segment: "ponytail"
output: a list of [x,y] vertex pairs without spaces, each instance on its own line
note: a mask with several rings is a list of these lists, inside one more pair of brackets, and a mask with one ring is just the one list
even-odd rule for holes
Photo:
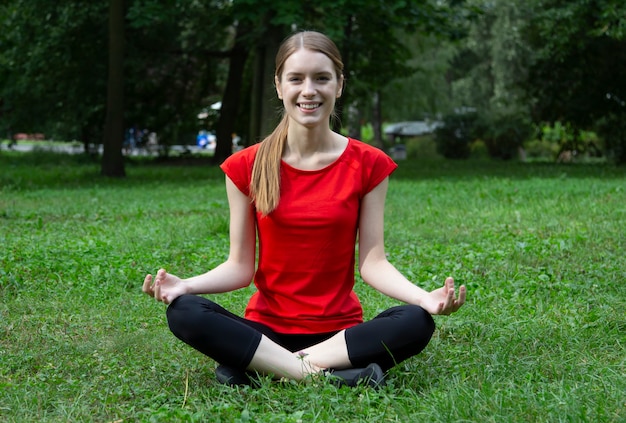
[[276,127],[273,132],[262,141],[258,149],[253,166],[250,187],[251,196],[257,210],[265,217],[274,210],[278,205],[280,198],[280,174],[281,162],[286,142],[288,126],[288,116],[285,114],[280,122]]

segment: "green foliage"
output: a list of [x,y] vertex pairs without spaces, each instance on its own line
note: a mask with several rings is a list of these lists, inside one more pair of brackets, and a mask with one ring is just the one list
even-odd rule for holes
[[414,137],[403,140],[406,146],[407,157],[411,159],[427,160],[432,159],[432,160],[441,159],[437,152],[437,147],[434,139],[434,135],[430,134],[424,136]]
[[[448,274],[469,287],[468,303],[457,315],[436,317],[437,330],[426,351],[389,372],[389,386],[381,390],[338,388],[317,380],[307,385],[264,381],[260,390],[219,386],[213,374],[215,363],[175,339],[167,329],[163,307],[140,292],[143,276],[163,265],[184,277],[204,271],[222,262],[228,253],[228,210],[221,170],[211,166],[157,166],[151,163],[129,163],[127,181],[98,178],[98,165],[76,156],[21,155],[2,151],[0,155],[0,351],[0,414],[2,422],[115,421],[161,422],[330,422],[571,421],[622,422],[626,415],[621,404],[625,390],[626,299],[625,217],[624,171],[611,166],[531,164],[474,161],[414,160],[403,161],[390,182],[386,212],[386,233],[388,258],[407,276],[426,289],[437,288]],[[395,303],[358,281],[356,286],[368,319]],[[216,296],[219,303],[240,314],[253,288]]]
[[[625,162],[623,152],[624,134],[612,124],[626,120],[626,86],[623,78],[616,78],[615,70],[626,67],[624,28],[626,24],[626,3],[616,0],[602,0],[563,2],[559,0],[509,1],[487,1],[477,0],[469,3],[482,11],[471,23],[468,37],[459,43],[458,52],[451,62],[448,75],[452,83],[452,105],[475,107],[480,114],[483,128],[480,135],[492,156],[509,158],[517,145],[526,141],[532,125],[542,125],[546,122],[568,122],[575,133],[571,145],[561,145],[563,149],[588,153],[594,146],[582,139],[584,133],[596,132],[602,140],[593,144],[606,146],[605,154],[619,163]],[[546,141],[533,140],[530,149],[545,152],[551,149]]]
[[595,127],[601,137],[606,145],[609,158],[620,164],[626,164],[626,122],[622,114],[610,114],[599,119],[596,123]]
[[494,158],[508,160],[517,157],[519,150],[531,136],[533,132],[533,128],[530,122],[522,116],[512,116],[508,115],[494,118],[482,116],[483,120],[478,125],[478,129],[476,135],[484,141],[489,157]]
[[517,156],[518,150],[533,132],[529,106],[525,98],[525,90],[522,85],[526,81],[529,63],[532,63],[533,56],[524,37],[524,30],[529,9],[527,2],[515,1],[505,1],[487,2],[472,2],[480,6],[482,13],[472,24],[468,38],[461,43],[457,54],[452,61],[451,69],[453,96],[458,105],[471,106],[477,110],[478,118],[475,129],[475,136],[480,138],[490,157],[501,159],[510,159]]
[[494,2],[477,1],[471,2],[479,7],[482,13],[471,22],[468,37],[460,43],[457,53],[451,62],[449,77],[452,81],[453,94],[457,107],[474,107],[482,114],[496,117],[518,115],[528,116],[528,106],[523,104],[525,91],[518,85],[526,80],[527,69],[533,55],[528,46],[523,33],[528,12],[528,4],[524,1],[511,1],[499,0]]
[[391,122],[421,120],[427,117],[432,118],[446,113],[453,108],[449,85],[449,62],[455,51],[453,45],[433,36],[425,36],[421,33],[403,36],[407,46],[411,51],[411,58],[406,64],[416,70],[412,74],[390,80],[382,90],[382,111],[384,120]]
[[125,61],[127,84],[127,103],[125,116],[128,126],[135,125],[158,133],[160,142],[168,145],[193,143],[198,130],[202,127],[196,116],[202,109],[221,99],[224,75],[227,65],[224,59],[230,39],[229,26],[232,22],[231,9],[220,3],[179,0],[173,4],[150,0],[131,2],[127,15],[127,52]]
[[[252,28],[243,35],[243,44],[260,54],[268,47],[268,57],[272,56],[270,36],[282,37],[293,29],[317,29],[325,32],[337,41],[344,54],[350,89],[345,95],[367,108],[373,90],[378,90],[398,76],[406,77],[415,72],[403,35],[416,32],[457,39],[466,27],[462,24],[468,13],[458,2],[412,1],[375,2],[367,0],[324,1],[315,3],[260,1],[219,2],[134,0],[127,3],[126,25],[125,86],[124,116],[127,128],[135,125],[157,132],[162,144],[188,143],[203,123],[197,121],[196,114],[223,97],[234,34],[238,28]],[[69,2],[59,5],[39,0],[9,0],[0,5],[0,38],[3,54],[0,61],[0,132],[43,132],[50,138],[79,140],[92,143],[101,142],[104,118],[107,68],[107,2]],[[248,71],[240,82],[244,97],[235,101],[247,102],[254,74]],[[249,117],[241,116],[234,131],[246,135]],[[262,83],[271,84],[271,79],[264,75]]]
[[[343,102],[360,110],[355,116],[344,114],[343,123],[349,127],[371,119],[374,94],[380,94],[383,120],[391,121],[420,119],[449,113],[456,108],[473,107],[482,116],[484,131],[480,136],[493,156],[508,157],[530,123],[568,122],[576,132],[591,131],[599,134],[608,156],[618,162],[626,162],[622,122],[626,120],[626,80],[615,76],[626,62],[626,3],[619,0],[566,1],[556,0],[438,1],[426,0],[396,1],[346,0],[309,3],[242,0],[234,2],[219,2],[134,0],[127,3],[126,99],[125,114],[127,126],[136,125],[158,132],[163,143],[188,143],[203,123],[196,120],[196,113],[222,98],[236,28],[247,27],[243,41],[254,53],[241,80],[241,104],[248,104],[254,76],[263,74],[251,66],[273,45],[266,40],[286,35],[293,29],[321,29],[337,41],[346,62],[347,88]],[[43,132],[50,138],[101,142],[107,71],[107,2],[83,0],[58,4],[41,0],[7,0],[0,5],[0,135],[15,132]],[[249,109],[241,106],[235,132],[246,135]],[[266,84],[271,84],[271,78],[263,77]]]
[[[586,2],[563,2],[551,0],[538,0],[534,2],[533,15],[529,20],[528,35],[529,44],[537,50],[537,57],[530,69],[527,85],[534,107],[535,120],[554,121],[558,120],[570,122],[577,130],[596,130],[599,134],[609,127],[602,125],[606,121],[619,122],[626,118],[626,83],[623,78],[615,78],[615,70],[626,67],[626,41],[623,30],[626,23],[626,3],[616,0],[597,0]],[[608,154],[621,164],[626,162],[623,152],[626,141],[623,131],[607,131],[605,139]]]
[[435,131],[435,141],[437,148],[437,152],[447,159],[466,159],[470,157],[471,151],[470,143],[475,139],[477,118],[476,113],[472,112],[466,113],[454,113],[447,115],[443,118],[443,126],[439,128]]
[[[359,115],[353,123],[349,114],[344,114],[343,123],[347,126],[359,126],[361,117],[370,118],[373,93],[383,90],[399,78],[401,89],[396,82],[387,95],[393,98],[393,104],[383,100],[383,107],[392,109],[384,117],[395,120],[401,119],[394,111],[410,108],[416,97],[422,95],[423,87],[413,85],[407,91],[407,82],[414,83],[413,76],[422,74],[421,82],[425,79],[423,75],[426,68],[435,67],[443,61],[426,66],[417,54],[428,44],[432,44],[434,39],[458,39],[467,28],[466,19],[473,13],[464,7],[464,2],[443,2],[415,0],[405,1],[334,0],[303,4],[299,2],[282,2],[278,8],[273,1],[273,18],[269,21],[277,25],[289,26],[299,29],[311,29],[320,30],[329,35],[339,46],[346,66],[347,87],[342,98],[342,104],[351,105],[359,109]],[[428,98],[428,106],[437,101],[437,93],[431,92]],[[430,76],[439,71],[437,76],[441,76],[441,69],[434,70],[428,69]],[[434,57],[441,50],[433,48],[429,54]],[[265,8],[265,3],[252,2],[258,7]],[[437,62],[432,56],[430,62]],[[399,90],[401,95],[394,96]]]
[[78,139],[85,133],[98,133],[103,121],[106,66],[106,3],[86,1],[66,2],[58,5],[50,2],[36,0],[30,1],[16,0],[0,4],[0,43],[3,53],[0,57],[0,108],[0,130],[4,132],[44,132],[49,138]]
[[[31,1],[12,0],[0,6],[0,16],[6,16],[0,23],[0,39],[4,47],[0,63],[0,75],[7,75],[0,83],[0,95],[3,112],[0,116],[0,125],[4,131],[45,133],[48,138],[81,140],[96,143],[101,142],[105,108],[107,65],[107,2],[77,1],[59,5],[39,0]],[[196,116],[199,110],[220,96],[218,74],[222,68],[220,63],[207,52],[221,50],[225,43],[228,27],[220,17],[224,14],[223,7],[210,3],[180,0],[172,4],[145,0],[130,2],[127,15],[126,54],[125,68],[126,92],[125,118],[127,126],[138,125],[159,132],[162,142],[171,143],[189,135],[191,139],[198,128]]]
[[[573,154],[577,161],[595,158],[604,160],[603,153],[605,150],[604,141],[600,138],[598,134],[592,131],[577,130],[570,124],[564,124],[558,121],[551,125],[547,124],[540,125],[534,130],[536,137],[529,140],[524,143],[524,149],[527,155],[531,158],[537,158],[550,160],[557,159],[557,161],[561,160],[559,157],[561,153]],[[616,129],[611,125],[611,130]]]

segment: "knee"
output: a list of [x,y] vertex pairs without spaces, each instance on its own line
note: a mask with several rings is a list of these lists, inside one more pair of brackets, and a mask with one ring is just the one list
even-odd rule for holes
[[171,317],[175,317],[182,312],[188,311],[194,302],[194,295],[183,295],[178,297],[172,302],[168,306],[166,312],[168,319]]
[[406,305],[405,316],[407,327],[410,327],[413,334],[417,334],[421,337],[431,338],[435,330],[435,322],[431,315],[422,307],[415,305]]
[[175,334],[176,334],[185,327],[188,326],[189,322],[193,320],[193,316],[195,315],[194,311],[200,306],[197,300],[198,297],[191,295],[182,295],[174,300],[168,307],[166,311],[166,316],[169,328]]

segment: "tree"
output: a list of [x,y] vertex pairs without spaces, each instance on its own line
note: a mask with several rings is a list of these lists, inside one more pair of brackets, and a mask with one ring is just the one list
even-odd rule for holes
[[[374,109],[375,99],[382,98],[377,94],[396,78],[410,76],[416,71],[415,67],[407,65],[411,54],[405,43],[406,33],[431,33],[448,38],[456,38],[462,34],[461,17],[466,16],[455,2],[448,3],[425,0],[399,1],[343,0],[323,0],[313,3],[303,3],[294,1],[276,2],[241,0],[235,4],[249,4],[255,6],[245,11],[249,19],[252,14],[265,30],[257,43],[254,56],[257,62],[255,76],[263,75],[263,85],[257,82],[254,99],[262,99],[270,113],[262,111],[252,117],[254,123],[269,122],[273,126],[276,103],[269,102],[270,94],[273,95],[273,57],[280,40],[294,29],[314,29],[324,32],[336,42],[342,53],[344,62],[347,87],[337,105],[338,119],[336,130],[342,125],[352,128],[360,128],[360,116],[371,116]],[[355,114],[344,113],[345,106]],[[383,113],[384,103],[378,113]]]
[[[162,145],[191,143],[201,124],[196,117],[199,111],[221,98],[222,110],[216,127],[218,134],[218,162],[230,153],[232,132],[247,133],[243,126],[252,123],[249,140],[254,141],[270,126],[275,115],[273,84],[273,58],[279,42],[294,29],[317,29],[329,34],[343,51],[348,87],[343,102],[364,112],[370,108],[375,94],[396,77],[411,74],[414,70],[405,65],[410,53],[402,39],[406,31],[451,31],[449,8],[440,1],[424,0],[382,2],[369,0],[322,0],[314,4],[291,0],[278,3],[268,0],[239,0],[235,2],[198,2],[194,0],[177,0],[167,3],[156,0],[128,0],[123,18],[116,12],[112,36],[126,34],[124,50],[114,47],[119,40],[113,39],[111,57],[107,57],[106,6],[120,3],[80,0],[58,4],[39,0],[8,0],[0,6],[0,38],[3,48],[0,64],[0,95],[2,111],[0,121],[5,127],[44,131],[62,139],[82,139],[86,146],[106,139],[102,168],[104,174],[123,175],[123,163],[118,152],[122,138],[120,128],[137,125],[158,133]],[[243,96],[251,94],[258,106],[242,107]],[[112,72],[107,72],[107,62],[111,65]]]
[[626,4],[618,0],[563,1],[559,0],[535,0],[534,5],[535,12],[527,34],[529,41],[539,54],[531,68],[527,86],[533,105],[533,113],[536,121],[550,121],[559,120],[570,123],[577,130],[595,129],[603,136],[609,154],[619,163],[626,163],[626,84],[626,80],[619,76],[622,69],[626,69]]
[[383,119],[397,121],[421,120],[427,118],[434,119],[453,110],[452,100],[449,77],[449,63],[453,58],[456,51],[454,42],[434,36],[421,34],[412,34],[404,37],[411,52],[411,59],[406,63],[414,70],[411,75],[391,80],[383,90]]
[[129,23],[129,42],[126,63],[129,72],[136,80],[126,86],[130,97],[127,106],[127,116],[130,123],[144,126],[158,133],[161,142],[167,145],[193,143],[198,129],[208,129],[196,118],[199,112],[222,98],[225,78],[228,68],[233,32],[231,7],[228,2],[199,2],[191,0],[179,0],[173,3],[154,0],[145,0],[132,3],[127,16]]
[[227,79],[221,104],[220,117],[217,126],[216,134],[217,142],[215,156],[215,161],[219,163],[223,162],[232,152],[232,139],[240,101],[242,82],[241,80],[250,49],[248,36],[252,31],[248,22],[241,22],[235,28],[236,34],[235,34],[233,47],[231,48]]
[[58,4],[42,0],[8,0],[0,4],[0,43],[2,50],[0,57],[0,95],[3,111],[0,117],[0,125],[11,131],[42,132],[48,138],[85,140],[101,133],[104,116],[104,97],[106,82],[102,75],[106,75],[106,3],[80,0]]
[[[69,140],[81,139],[86,146],[102,142],[107,88],[107,2],[80,0],[58,4],[40,0],[9,0],[0,5],[0,40],[3,50],[0,60],[0,93],[1,103],[0,126],[18,131],[43,132],[50,138]],[[222,48],[228,36],[228,27],[222,18],[216,19],[221,9],[213,3],[180,0],[166,5],[154,0],[128,1],[124,22],[127,34],[126,53],[123,64],[125,73],[125,120],[132,125],[137,124],[158,132],[164,144],[191,139],[199,128],[196,116],[200,108],[220,97],[221,85],[219,77],[224,70]]]
[[469,14],[462,1],[440,2],[424,0],[378,2],[363,0],[348,0],[337,3],[343,7],[338,13],[345,16],[343,27],[339,40],[346,64],[349,88],[346,95],[342,97],[340,105],[349,105],[355,112],[356,121],[352,121],[348,115],[347,127],[360,128],[360,118],[364,116],[377,117],[378,121],[374,123],[376,137],[375,141],[379,146],[383,145],[381,130],[385,107],[384,98],[381,94],[388,85],[399,78],[408,78],[420,71],[420,67],[410,61],[413,53],[409,47],[411,40],[425,39],[430,36],[446,39],[457,39],[463,35],[465,28],[462,22]]
[[103,145],[103,156],[101,166],[101,172],[104,176],[119,177],[125,176],[124,163],[124,158],[122,154],[122,145],[124,137],[124,74],[123,70],[124,64],[124,0],[110,0],[109,19],[109,68],[107,90],[107,103]]
[[448,76],[452,85],[452,95],[456,104],[452,114],[462,113],[467,110],[476,110],[475,135],[484,141],[490,156],[505,159],[513,158],[531,133],[530,108],[525,98],[526,92],[524,86],[527,79],[529,65],[533,59],[533,53],[524,37],[524,31],[530,11],[525,1],[496,0],[496,1],[479,1],[472,3],[480,9],[480,14],[471,24],[468,37],[462,42],[456,55],[452,60]]

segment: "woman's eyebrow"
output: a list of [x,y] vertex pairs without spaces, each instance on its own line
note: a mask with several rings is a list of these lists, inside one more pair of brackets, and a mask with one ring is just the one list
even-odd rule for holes
[[303,75],[309,73],[316,75],[333,75],[333,73],[329,71],[324,70],[320,70],[320,71],[307,72],[297,71],[290,71],[286,73],[285,72],[285,76],[296,76]]

